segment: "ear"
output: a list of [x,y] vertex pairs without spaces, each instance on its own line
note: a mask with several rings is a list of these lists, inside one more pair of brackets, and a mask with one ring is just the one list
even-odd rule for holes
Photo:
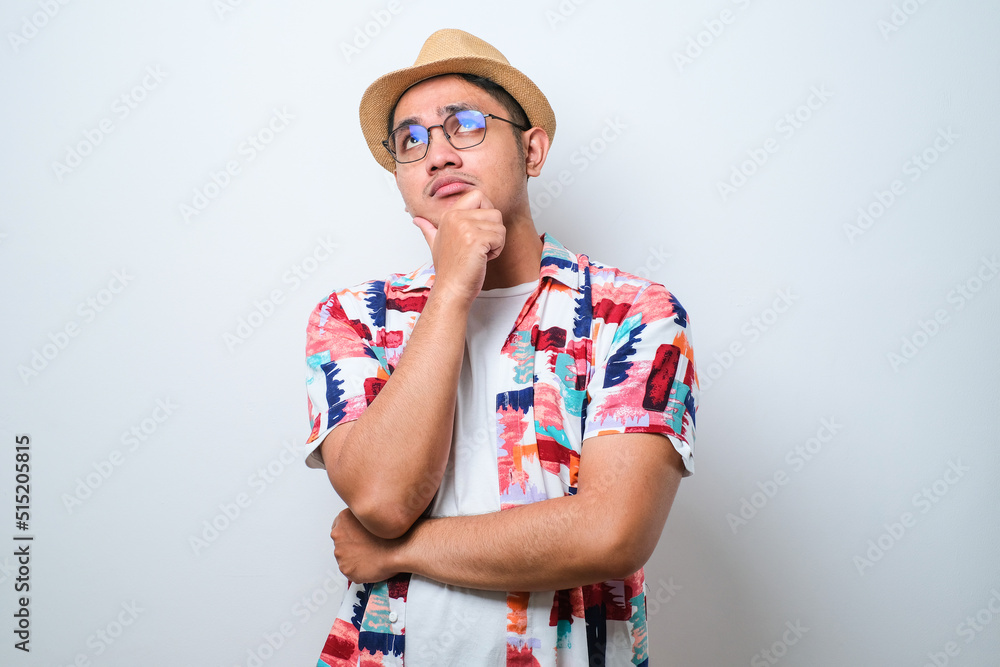
[[540,173],[549,151],[550,141],[546,132],[540,127],[532,127],[522,135],[522,139],[525,150],[525,169],[527,177],[537,177]]

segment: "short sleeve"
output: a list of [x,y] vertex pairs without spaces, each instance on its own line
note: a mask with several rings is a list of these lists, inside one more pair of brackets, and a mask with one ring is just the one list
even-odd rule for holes
[[[371,342],[373,333],[362,318],[351,318],[357,302],[351,291],[346,289],[334,293],[326,300],[318,304],[311,313],[307,327],[306,344],[306,382],[311,432],[305,444],[316,443],[306,459],[306,465],[311,468],[325,468],[320,449],[324,438],[338,424],[358,419],[385,384],[388,374],[373,349]],[[351,308],[351,313],[345,311],[344,304]]]
[[638,295],[615,331],[608,352],[595,366],[587,387],[587,405],[583,439],[599,435],[648,432],[663,434],[682,457],[685,469],[682,476],[690,476],[694,471],[693,449],[695,434],[695,418],[698,402],[698,385],[687,313],[678,301],[663,285],[652,283]]

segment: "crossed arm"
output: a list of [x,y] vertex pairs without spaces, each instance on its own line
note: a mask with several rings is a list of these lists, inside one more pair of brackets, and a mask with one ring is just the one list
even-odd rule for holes
[[651,432],[596,436],[583,442],[578,482],[578,494],[540,501],[505,511],[479,515],[418,520],[403,536],[389,540],[370,533],[347,508],[336,518],[331,532],[339,568],[351,581],[379,582],[399,572],[415,573],[446,584],[472,588],[503,591],[559,590],[631,575],[645,564],[658,542],[682,476],[682,459],[665,436]]
[[[659,433],[607,434],[583,441],[576,494],[482,515],[428,519],[420,518],[439,487],[450,452],[458,379],[463,356],[468,306],[433,288],[405,351],[379,395],[355,420],[338,425],[323,439],[322,454],[331,483],[349,507],[338,515],[331,531],[340,570],[352,581],[376,582],[403,571],[418,574],[443,583],[472,588],[506,591],[559,590],[631,575],[645,564],[659,540],[682,475],[682,460],[669,441]],[[340,335],[358,336],[344,325]],[[421,410],[406,409],[419,403]]]

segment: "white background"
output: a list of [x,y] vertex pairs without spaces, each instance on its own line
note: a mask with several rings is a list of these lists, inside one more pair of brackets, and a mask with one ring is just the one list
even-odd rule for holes
[[[531,182],[537,225],[577,252],[664,283],[689,311],[703,394],[697,418],[696,474],[683,483],[657,551],[648,565],[651,665],[1000,665],[1000,578],[997,325],[1000,282],[989,267],[1000,255],[999,5],[989,1],[782,1],[466,3],[400,0],[393,15],[384,3],[261,2],[72,2],[10,0],[0,13],[0,171],[2,516],[0,663],[9,665],[175,665],[314,665],[334,617],[343,585],[327,532],[341,505],[324,474],[302,464],[308,428],[304,382],[304,331],[310,309],[333,289],[419,266],[430,254],[386,174],[366,150],[356,114],[360,95],[378,75],[411,64],[425,38],[441,26],[463,28],[494,44],[545,91],[557,114],[558,130],[542,177]],[[14,650],[14,438],[31,437],[31,656]],[[210,184],[230,160],[240,169],[221,189]],[[276,110],[293,118],[273,135],[263,132]],[[270,141],[251,158],[245,142],[251,134]],[[880,214],[852,233],[861,207]],[[552,184],[565,169],[573,180],[559,191]],[[814,450],[796,464],[795,447]],[[122,440],[135,427],[145,440]]]

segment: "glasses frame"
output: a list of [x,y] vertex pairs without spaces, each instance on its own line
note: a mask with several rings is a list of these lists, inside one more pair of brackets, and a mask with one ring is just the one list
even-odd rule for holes
[[[470,108],[457,111],[445,118],[443,123],[425,127],[427,133],[427,141],[423,154],[418,158],[411,160],[400,160],[391,147],[393,135],[399,131],[414,125],[424,127],[416,123],[412,123],[401,126],[392,131],[386,140],[381,141],[383,145],[397,163],[402,164],[407,164],[419,161],[425,158],[429,149],[432,140],[431,133],[432,128],[440,127],[449,144],[457,150],[466,150],[482,144],[485,139],[487,131],[487,126],[485,119],[495,119],[510,123],[522,131],[526,131],[531,128],[522,126],[511,120]],[[476,111],[484,116],[483,138],[475,144],[461,147],[455,146],[450,135],[445,130],[444,125],[458,114],[467,111]]]

